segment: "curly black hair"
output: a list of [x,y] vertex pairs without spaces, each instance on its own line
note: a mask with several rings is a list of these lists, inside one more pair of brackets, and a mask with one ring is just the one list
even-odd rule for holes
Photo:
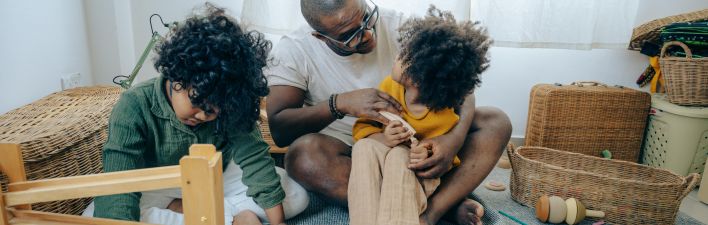
[[259,117],[259,104],[262,97],[268,94],[267,82],[263,74],[263,68],[268,64],[268,53],[271,48],[271,42],[265,39],[263,34],[256,31],[243,31],[236,20],[225,14],[225,10],[207,2],[203,8],[204,12],[195,14],[171,30],[165,41],[155,47],[157,54],[154,65],[157,70],[167,79],[176,84],[175,88],[190,88],[189,97],[193,105],[200,108],[208,113],[213,113],[215,108],[220,109],[217,121],[221,126],[243,131],[248,131],[253,128]]
[[401,44],[401,51],[398,57],[401,61],[404,69],[403,74],[404,79],[409,79],[419,90],[419,95],[415,102],[425,105],[432,110],[436,111],[446,108],[456,108],[462,104],[465,97],[481,84],[480,74],[488,68],[489,59],[486,54],[492,42],[485,29],[470,21],[457,23],[450,11],[442,11],[431,5],[425,18],[412,18],[408,20],[398,29],[400,36],[398,40]]

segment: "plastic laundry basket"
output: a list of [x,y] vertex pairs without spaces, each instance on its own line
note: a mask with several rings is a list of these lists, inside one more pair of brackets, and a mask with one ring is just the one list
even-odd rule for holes
[[643,163],[650,166],[668,169],[680,175],[685,176],[690,173],[702,173],[705,167],[706,160],[708,155],[708,107],[689,107],[676,105],[668,102],[664,95],[656,94],[652,96],[652,106],[651,110],[643,147]]

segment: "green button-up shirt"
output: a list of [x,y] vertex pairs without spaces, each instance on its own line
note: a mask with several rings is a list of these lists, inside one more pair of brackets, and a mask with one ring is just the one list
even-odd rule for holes
[[[207,122],[191,128],[180,122],[171,107],[165,94],[165,78],[159,77],[144,82],[124,92],[114,107],[109,121],[107,141],[103,149],[103,163],[105,172],[121,171],[135,169],[177,165],[182,157],[188,154],[188,149],[192,144],[199,143],[214,144],[218,150],[222,150],[223,163],[226,167],[232,158],[243,170],[242,182],[248,187],[247,194],[260,206],[265,209],[276,206],[283,201],[285,194],[281,186],[279,176],[275,171],[274,161],[269,154],[269,147],[263,140],[256,125],[251,132],[230,132],[228,137],[215,134],[216,121]],[[139,206],[141,192],[95,197],[95,217],[138,221],[140,217]]]

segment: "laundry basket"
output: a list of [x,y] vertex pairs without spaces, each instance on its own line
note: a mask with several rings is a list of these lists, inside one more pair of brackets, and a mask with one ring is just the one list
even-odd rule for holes
[[657,94],[652,96],[652,109],[650,113],[647,129],[643,146],[642,163],[654,167],[664,168],[681,175],[686,175],[690,173],[703,173],[706,160],[708,156],[708,107],[689,107],[676,105],[671,103],[666,100],[665,95]]
[[[66,90],[52,94],[32,103],[6,113],[0,116],[0,143],[8,143],[19,144],[23,157],[27,180],[32,180],[99,173],[102,169],[101,152],[102,147],[107,137],[107,130],[108,118],[113,106],[117,101],[122,89],[118,87],[97,86],[99,87],[85,87]],[[41,203],[31,205],[33,210],[70,214],[80,214],[92,199],[74,199],[72,200]],[[7,187],[8,177],[0,172],[0,179],[3,189]]]
[[555,150],[547,148],[523,146],[508,152],[512,167],[512,171],[510,187],[512,199],[526,206],[533,207],[540,196],[545,194],[558,196],[564,198],[576,198],[583,202],[588,208],[602,211],[606,213],[605,221],[614,224],[674,224],[681,201],[696,185],[699,180],[699,175],[694,173],[684,177],[663,169],[658,169],[630,162],[600,158],[577,153]]

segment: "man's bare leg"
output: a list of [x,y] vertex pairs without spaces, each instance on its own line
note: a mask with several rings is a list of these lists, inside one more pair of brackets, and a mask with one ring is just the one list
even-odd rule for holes
[[476,108],[472,126],[463,146],[457,154],[463,164],[449,172],[441,178],[441,184],[438,189],[428,200],[428,210],[421,216],[430,224],[434,224],[447,213],[446,219],[459,224],[481,224],[480,220],[483,210],[480,204],[465,197],[470,193],[482,182],[491,171],[499,158],[510,138],[511,130],[511,124],[509,119],[500,109],[485,107]]
[[341,206],[347,206],[347,195],[348,183],[351,167],[351,147],[336,138],[327,135],[316,133],[305,135],[297,139],[289,146],[288,151],[285,157],[285,168],[289,175],[306,189],[323,195],[329,200]]

